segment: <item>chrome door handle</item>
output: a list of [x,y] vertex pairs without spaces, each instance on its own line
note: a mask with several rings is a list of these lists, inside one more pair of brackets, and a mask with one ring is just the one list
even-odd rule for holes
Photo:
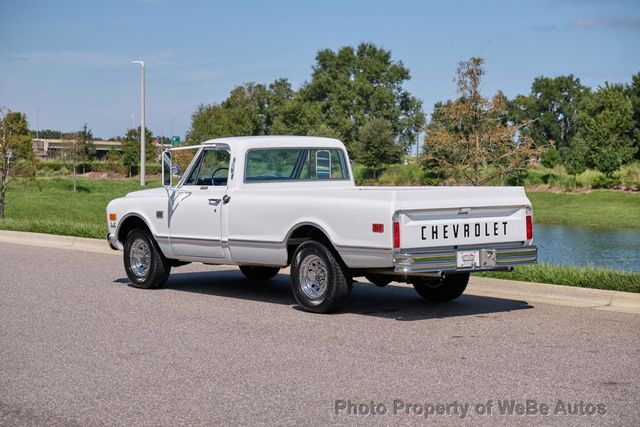
[[209,205],[215,206],[219,205],[222,200],[223,199],[215,198],[210,198],[212,199],[208,199]]

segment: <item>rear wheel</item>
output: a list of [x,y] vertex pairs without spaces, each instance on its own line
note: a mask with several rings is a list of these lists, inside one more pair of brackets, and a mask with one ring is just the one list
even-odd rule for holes
[[135,229],[129,232],[125,240],[124,251],[124,264],[126,273],[133,286],[141,288],[157,288],[163,285],[166,281],[170,273],[171,267],[170,263],[164,257],[148,232],[139,229]]
[[263,281],[268,280],[276,276],[281,268],[275,267],[247,266],[239,266],[240,270],[247,279],[254,281]]
[[469,278],[469,273],[456,273],[446,275],[443,279],[421,278],[415,278],[411,282],[416,290],[425,300],[439,302],[446,302],[458,298],[465,291]]
[[294,253],[291,269],[292,287],[294,295],[297,301],[305,310],[318,313],[326,313],[336,310],[346,302],[350,294],[352,285],[348,268],[322,243],[314,241],[307,241],[299,246]]

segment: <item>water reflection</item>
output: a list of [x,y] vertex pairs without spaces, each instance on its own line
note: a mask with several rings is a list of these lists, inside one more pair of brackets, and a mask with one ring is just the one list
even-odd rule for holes
[[609,230],[596,228],[567,226],[548,224],[535,224],[534,242],[539,248],[539,261],[553,264],[592,265],[606,267],[620,270],[640,272],[640,230],[618,229]]

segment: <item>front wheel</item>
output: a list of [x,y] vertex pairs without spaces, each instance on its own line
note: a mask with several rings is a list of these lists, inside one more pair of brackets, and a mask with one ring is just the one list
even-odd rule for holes
[[124,251],[124,264],[126,273],[133,286],[146,289],[157,288],[163,285],[166,281],[170,273],[171,265],[164,257],[150,235],[145,231],[135,229],[130,231],[125,240]]
[[463,294],[467,286],[470,274],[468,273],[447,274],[443,279],[419,278],[415,278],[411,282],[418,293],[427,301],[442,302],[450,301],[457,298]]
[[300,245],[296,250],[293,257],[291,269],[292,287],[294,295],[297,301],[305,310],[318,313],[326,313],[336,310],[345,303],[351,293],[351,280],[348,269],[326,246],[319,242],[313,241],[307,241]]
[[276,276],[280,269],[277,267],[271,267],[249,266],[239,266],[240,270],[246,278],[252,281],[265,281],[270,279]]

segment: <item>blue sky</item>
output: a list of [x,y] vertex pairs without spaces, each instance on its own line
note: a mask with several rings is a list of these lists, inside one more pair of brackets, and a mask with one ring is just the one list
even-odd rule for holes
[[631,75],[640,72],[640,0],[418,1],[393,0],[341,1],[278,1],[119,0],[109,1],[85,0],[36,1],[26,0],[0,0],[0,107],[26,112],[32,128],[36,127],[36,113],[39,107],[38,127],[76,131],[86,122],[98,137],[121,136],[132,123],[131,112],[139,120],[139,69],[130,62],[140,58],[147,64],[147,124],[155,134],[184,134],[190,125],[190,116],[198,104],[222,101],[233,87],[248,81],[267,82],[287,76],[296,88],[309,79],[316,52],[323,47],[333,49],[366,41],[383,46],[410,69],[412,78],[405,86],[422,101],[427,112],[436,101],[455,97],[453,78],[457,63],[474,55],[486,58],[487,74],[482,88],[488,96],[500,88],[509,96],[529,92],[533,77],[573,74],[593,88],[608,82],[629,82]]

